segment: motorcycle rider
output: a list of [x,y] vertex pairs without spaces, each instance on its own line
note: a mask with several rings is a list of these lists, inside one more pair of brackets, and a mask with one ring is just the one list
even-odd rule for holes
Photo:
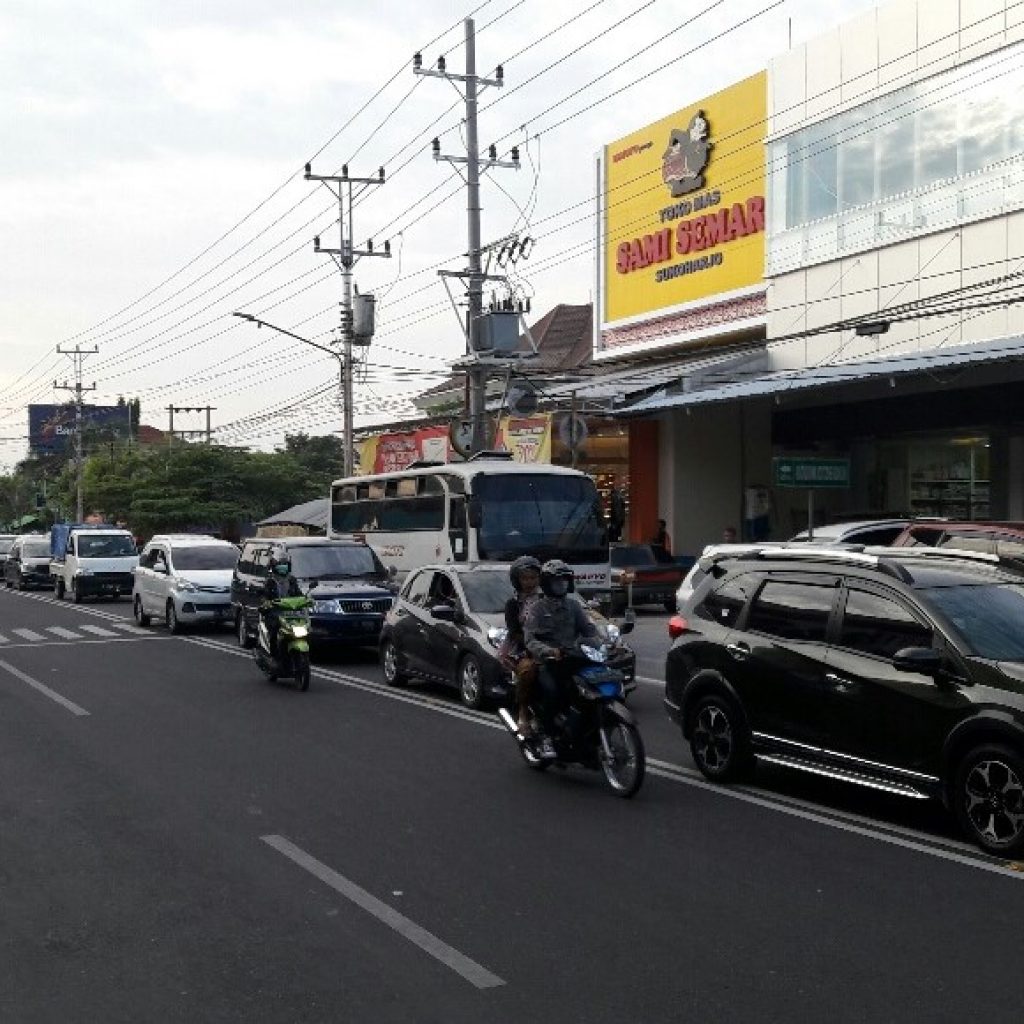
[[291,564],[287,557],[271,561],[264,586],[263,596],[264,600],[260,613],[267,625],[271,655],[276,659],[278,652],[278,635],[280,624],[280,611],[275,602],[283,598],[304,597],[303,592],[296,579],[291,573]]
[[538,679],[541,695],[539,718],[543,733],[539,749],[540,757],[552,758],[556,756],[551,739],[554,729],[554,717],[561,703],[563,674],[558,664],[566,651],[571,651],[581,639],[595,641],[600,638],[596,627],[579,603],[567,598],[574,579],[572,570],[564,561],[553,559],[544,563],[540,575],[541,599],[532,604],[525,625],[526,648],[538,664]]
[[518,726],[523,735],[527,735],[531,729],[529,706],[530,699],[537,674],[537,665],[526,649],[524,630],[526,619],[532,606],[541,596],[539,589],[541,563],[532,556],[520,556],[510,566],[509,575],[515,594],[506,603],[504,611],[506,628],[506,638],[500,650],[501,662],[514,673]]

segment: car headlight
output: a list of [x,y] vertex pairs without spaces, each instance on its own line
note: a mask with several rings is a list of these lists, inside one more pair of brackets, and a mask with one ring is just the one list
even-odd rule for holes
[[506,628],[490,627],[487,632],[487,637],[492,647],[497,649],[501,647],[507,637],[508,632]]
[[327,599],[323,600],[314,600],[312,606],[312,612],[315,614],[327,615],[340,613],[340,607],[338,601],[333,599]]
[[605,633],[610,644],[615,644],[621,639],[621,633],[619,627],[613,623],[609,623],[605,628]]
[[184,578],[176,577],[174,581],[175,588],[180,591],[187,592],[195,592],[199,589],[197,585],[190,581]]
[[595,647],[581,643],[581,652],[590,660],[599,663],[603,663],[607,661],[607,650],[603,647]]
[[307,637],[309,633],[308,627],[302,625],[298,626],[294,626],[292,630],[294,638],[301,639]]

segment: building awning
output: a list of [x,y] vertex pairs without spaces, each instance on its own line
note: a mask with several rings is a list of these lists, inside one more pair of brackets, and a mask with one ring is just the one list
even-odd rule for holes
[[294,525],[326,529],[328,514],[328,498],[319,498],[292,507],[262,520],[258,522],[256,526],[287,525]]
[[880,378],[927,373],[944,369],[1024,359],[1024,337],[1016,337],[952,348],[935,348],[919,352],[863,361],[752,375],[733,372],[731,381],[701,388],[677,389],[666,387],[618,412],[621,416],[640,416],[671,409],[781,395],[853,384]]
[[543,392],[544,400],[570,400],[573,396],[580,401],[601,403],[613,408],[655,389],[661,394],[673,389],[688,391],[711,385],[724,376],[729,379],[738,374],[763,373],[769,366],[767,353],[762,342],[757,345],[682,357],[666,363],[634,364],[628,367],[589,376],[573,382],[546,386]]

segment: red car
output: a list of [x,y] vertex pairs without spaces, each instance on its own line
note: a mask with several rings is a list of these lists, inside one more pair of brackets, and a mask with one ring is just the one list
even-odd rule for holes
[[611,613],[618,616],[628,605],[659,604],[672,613],[676,608],[676,592],[689,569],[692,559],[685,563],[675,560],[660,547],[648,544],[618,544],[610,547],[611,579]]
[[1008,558],[1024,561],[1024,522],[932,522],[910,523],[893,543],[893,547],[919,546],[944,547],[992,553]]

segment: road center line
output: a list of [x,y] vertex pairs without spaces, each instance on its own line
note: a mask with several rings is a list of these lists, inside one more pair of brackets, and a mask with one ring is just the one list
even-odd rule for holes
[[261,840],[300,866],[343,896],[480,989],[504,986],[504,981],[366,891],[279,835],[263,835]]
[[12,675],[61,705],[77,716],[87,716],[91,714],[83,708],[30,677],[5,661],[0,661],[0,667]]

